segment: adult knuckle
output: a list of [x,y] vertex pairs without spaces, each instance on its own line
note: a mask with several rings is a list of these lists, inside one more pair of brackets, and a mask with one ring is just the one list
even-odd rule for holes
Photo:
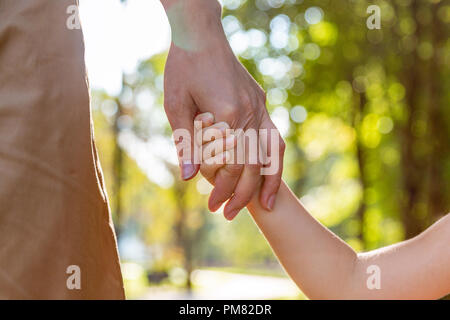
[[241,93],[239,98],[241,107],[242,107],[247,110],[250,110],[254,108],[253,102],[251,97],[249,93],[247,92],[243,92]]
[[169,94],[171,95],[165,95],[164,98],[164,107],[169,110],[175,109],[177,108],[175,108],[178,103],[178,100],[175,95]]
[[175,124],[180,122],[186,115],[186,111],[178,101],[174,99],[174,100],[164,102],[164,108],[171,124]]
[[222,107],[219,112],[218,112],[223,119],[228,122],[228,121],[232,121],[236,119],[238,117],[239,109],[236,104],[233,103]]

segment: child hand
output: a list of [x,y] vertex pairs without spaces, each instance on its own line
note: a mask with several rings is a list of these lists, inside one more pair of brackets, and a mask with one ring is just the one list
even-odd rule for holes
[[234,148],[236,144],[236,137],[229,132],[230,127],[227,123],[223,122],[214,123],[214,116],[210,113],[203,113],[196,116],[194,120],[195,141],[195,145],[201,152],[201,159],[200,172],[213,186],[215,183],[215,177],[218,170],[231,161]]

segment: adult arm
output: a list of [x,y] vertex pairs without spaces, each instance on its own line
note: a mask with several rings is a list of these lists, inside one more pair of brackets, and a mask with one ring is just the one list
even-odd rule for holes
[[[223,30],[221,22],[221,8],[217,0],[161,0],[167,14],[172,30],[172,41],[165,69],[164,98],[165,109],[172,129],[187,129],[193,138],[193,119],[198,112],[213,112],[216,122],[225,121],[234,129],[276,129],[270,119],[265,106],[265,93],[233,54]],[[219,170],[216,176],[216,185],[209,199],[209,208],[214,212],[226,201],[230,199],[224,208],[224,214],[230,220],[253,198],[261,179],[263,184],[260,196],[261,205],[268,210],[272,208],[280,185],[284,150],[284,143],[279,136],[279,149],[269,150],[269,154],[277,154],[280,165],[276,173],[262,178],[260,174],[260,165],[244,164],[230,164]],[[182,178],[186,180],[195,177],[200,166],[193,161],[193,153],[180,158]]]

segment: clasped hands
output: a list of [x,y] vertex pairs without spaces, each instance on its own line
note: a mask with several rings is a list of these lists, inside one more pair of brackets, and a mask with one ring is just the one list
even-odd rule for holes
[[[209,112],[197,114],[194,120],[194,149],[195,158],[200,167],[199,169],[204,178],[217,188],[220,187],[216,184],[218,171],[226,166],[230,166],[240,173],[239,166],[243,164],[259,167],[261,175],[257,175],[252,182],[257,186],[253,189],[244,191],[251,191],[252,197],[250,201],[258,201],[258,197],[265,175],[278,174],[280,167],[278,160],[278,153],[274,153],[279,147],[279,140],[278,131],[274,129],[267,133],[264,129],[259,130],[259,136],[257,131],[250,129],[245,132],[242,130],[234,130],[225,122],[216,122],[213,114]],[[224,211],[224,215],[226,219],[231,220],[238,214],[239,210]],[[231,197],[240,197],[236,190]],[[268,152],[268,145],[270,145],[273,157]],[[213,211],[217,210],[217,207],[209,207]],[[274,203],[270,203],[271,208]]]
[[[226,122],[231,129],[254,130],[258,137],[261,129],[269,134],[265,148],[268,156],[279,164],[274,172],[261,177],[261,163],[253,163],[249,161],[225,165],[215,170],[214,187],[209,198],[208,204],[210,211],[217,211],[225,201],[224,214],[230,220],[259,193],[260,204],[267,210],[272,210],[280,184],[285,145],[269,116],[265,106],[266,102],[264,91],[237,59],[230,47],[222,28],[220,4],[216,1],[189,0],[191,1],[162,0],[170,22],[172,33],[172,41],[165,67],[164,80],[164,107],[174,134],[180,130],[188,132],[190,136],[194,136],[194,119],[198,114],[208,112],[213,115],[215,123]],[[188,180],[194,177],[200,168],[200,164],[194,158],[194,154],[179,155],[182,179]],[[194,139],[188,139],[191,146],[190,150],[195,150]],[[276,141],[277,150],[272,150],[273,146],[272,141]]]

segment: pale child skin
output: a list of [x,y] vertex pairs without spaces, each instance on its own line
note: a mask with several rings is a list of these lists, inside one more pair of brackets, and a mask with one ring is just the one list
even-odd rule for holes
[[[273,210],[270,212],[261,207],[256,195],[247,207],[255,222],[259,227],[286,271],[303,292],[311,299],[438,299],[450,293],[450,214],[446,215],[421,234],[412,239],[365,253],[357,253],[342,240],[312,217],[283,180],[280,187]],[[194,119],[203,125],[196,127],[198,137],[203,137],[206,130],[218,129],[223,133],[227,123],[214,123],[214,116],[210,113],[202,113]],[[207,162],[209,156],[205,154],[200,169],[204,177],[213,184],[216,171],[224,164]],[[220,144],[224,146],[223,150],[230,150],[235,146],[235,139],[225,138],[212,141],[196,140],[197,145]],[[216,154],[212,158],[221,159],[229,158],[229,151]],[[370,278],[376,272],[379,278],[375,285],[371,287]]]

